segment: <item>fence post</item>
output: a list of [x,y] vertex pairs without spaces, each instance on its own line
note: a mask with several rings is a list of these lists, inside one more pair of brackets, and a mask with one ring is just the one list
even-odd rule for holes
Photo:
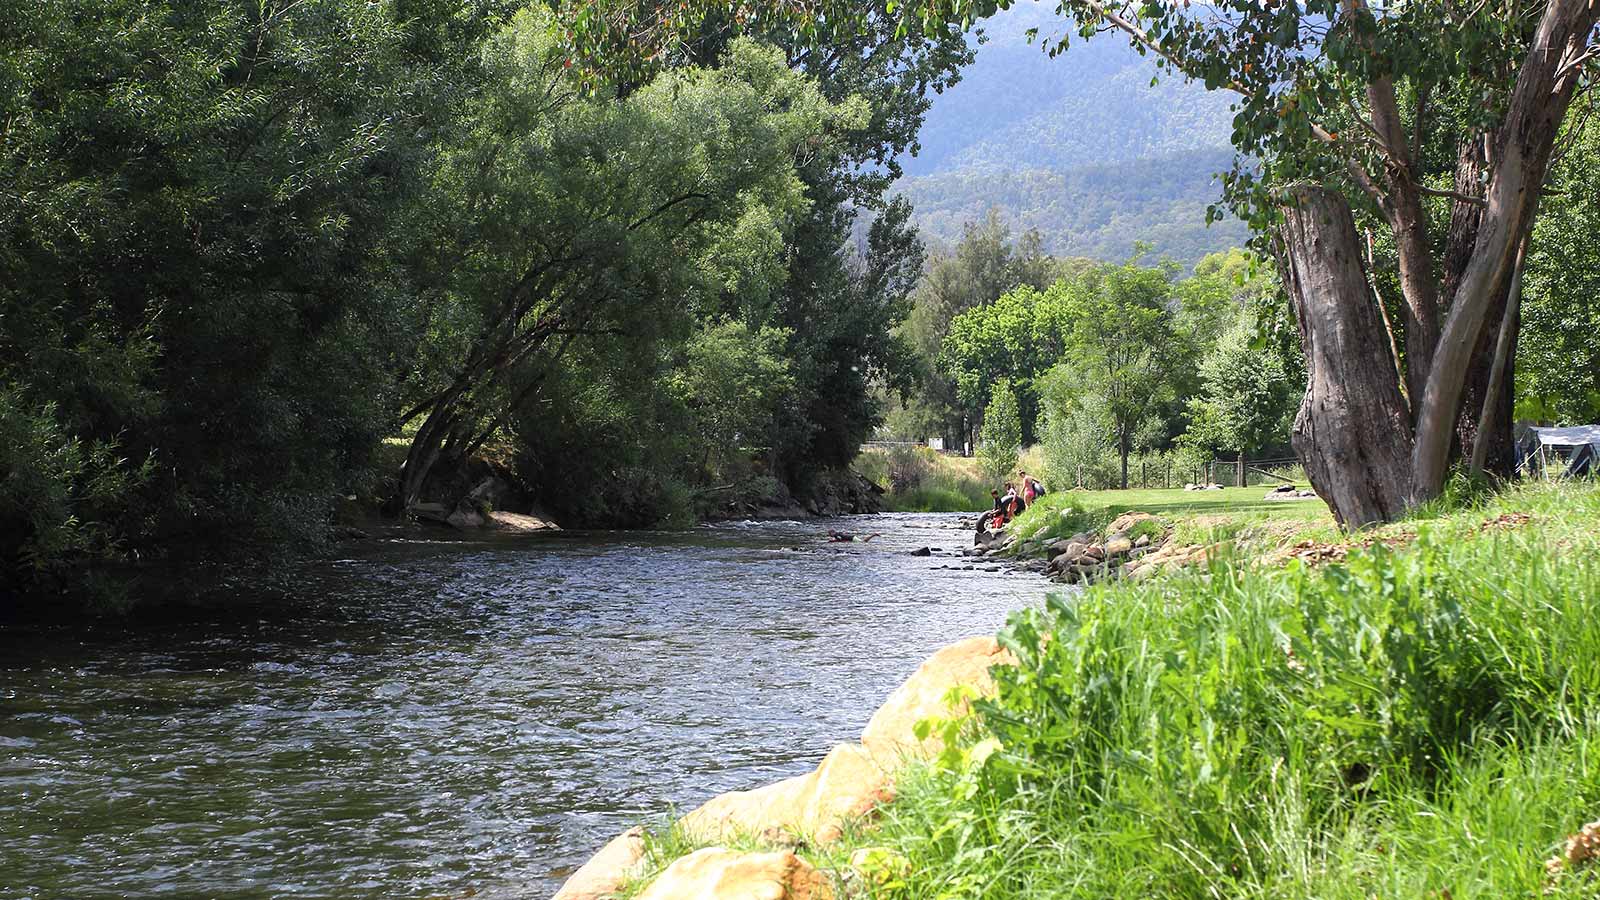
[[1244,450],[1240,449],[1236,464],[1236,487],[1246,487],[1245,481],[1246,477],[1246,456]]

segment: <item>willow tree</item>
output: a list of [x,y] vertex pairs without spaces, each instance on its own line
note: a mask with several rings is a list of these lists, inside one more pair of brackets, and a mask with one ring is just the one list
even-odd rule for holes
[[[1065,33],[1046,40],[1050,53],[1065,51],[1072,39],[1117,32],[1169,72],[1238,94],[1233,138],[1241,163],[1224,177],[1226,200],[1276,252],[1295,308],[1308,364],[1308,389],[1295,425],[1294,444],[1315,487],[1347,527],[1386,520],[1439,493],[1462,432],[1473,441],[1492,437],[1457,428],[1468,387],[1483,381],[1505,295],[1536,214],[1539,196],[1569,106],[1594,85],[1600,5],[1591,0],[1502,0],[1492,3],[1384,3],[1367,0],[1222,0],[1209,4],[1059,0]],[[625,1],[588,3],[574,17],[573,42],[589,55],[616,48],[660,48],[705,4],[676,3],[669,6]],[[1375,298],[1356,215],[1368,212],[1396,247],[1403,312],[1392,325]],[[736,20],[783,18],[818,35],[846,27],[860,15],[849,3],[736,3]],[[937,29],[972,23],[1011,4],[968,0],[916,0],[898,5],[907,28]],[[1443,147],[1450,163],[1436,168],[1424,156]]]
[[718,70],[691,68],[666,72],[615,100],[583,87],[541,15],[526,10],[483,48],[486,86],[468,115],[468,128],[444,156],[436,179],[437,213],[452,254],[441,306],[454,334],[467,336],[455,361],[423,384],[401,424],[419,421],[398,480],[397,506],[414,507],[437,460],[469,454],[503,425],[507,414],[537,395],[542,380],[578,337],[623,333],[639,343],[681,324],[686,314],[724,292],[742,296],[769,289],[782,279],[783,234],[809,207],[796,167],[826,147],[831,133],[861,126],[867,114],[859,101],[831,102],[776,51],[743,39],[733,43]]

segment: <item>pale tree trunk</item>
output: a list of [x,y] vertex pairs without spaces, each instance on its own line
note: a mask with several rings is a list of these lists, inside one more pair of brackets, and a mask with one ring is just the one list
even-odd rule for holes
[[[1385,171],[1386,190],[1371,191],[1395,236],[1401,292],[1405,300],[1406,396],[1419,397],[1439,336],[1439,285],[1436,279],[1428,221],[1423,207],[1416,165],[1398,107],[1394,83],[1391,77],[1381,77],[1368,86],[1367,94],[1374,127],[1386,150],[1390,162]],[[1347,0],[1347,6],[1359,5],[1353,0]]]
[[1285,209],[1281,237],[1285,280],[1296,311],[1308,373],[1307,390],[1294,426],[1293,444],[1315,490],[1328,504],[1338,522],[1348,528],[1389,520],[1401,514],[1410,503],[1412,435],[1408,412],[1379,315],[1372,302],[1361,263],[1361,247],[1349,204],[1342,195],[1320,187],[1299,190],[1293,205]]
[[[1460,413],[1455,426],[1456,437],[1452,458],[1468,450],[1483,460],[1478,466],[1496,474],[1509,475],[1514,462],[1512,427],[1513,379],[1504,377],[1493,390],[1493,403],[1485,404],[1485,394],[1491,390],[1492,363],[1497,334],[1507,334],[1509,352],[1515,352],[1519,321],[1514,312],[1507,321],[1507,285],[1498,287],[1466,376]],[[1444,296],[1455,296],[1469,263],[1484,209],[1475,203],[1454,203],[1442,261]],[[1479,191],[1488,171],[1488,135],[1481,135],[1459,147],[1454,186],[1456,194],[1470,196]],[[1482,428],[1483,421],[1490,421],[1490,427]],[[1483,417],[1492,411],[1489,420]]]
[[1514,378],[1509,365],[1498,371],[1498,353],[1508,353],[1514,359],[1520,322],[1519,311],[1510,296],[1515,292],[1513,277],[1512,284],[1497,290],[1466,375],[1460,412],[1455,426],[1456,442],[1452,455],[1468,455],[1480,460],[1477,469],[1505,478],[1511,474],[1515,459],[1513,433]]
[[[1515,352],[1516,333],[1518,329],[1523,268],[1527,249],[1525,244],[1519,252],[1514,268],[1508,297],[1505,303],[1489,374],[1488,386],[1483,390],[1476,431],[1471,442],[1470,472],[1475,477],[1487,470],[1496,475],[1509,476],[1514,468],[1514,452],[1504,452],[1512,449],[1499,447],[1495,438],[1503,432],[1508,433],[1511,399],[1512,358]],[[1512,457],[1508,460],[1490,460],[1491,453]],[[1471,393],[1469,389],[1468,403],[1470,409]]]
[[1549,0],[1509,99],[1506,115],[1491,155],[1491,174],[1471,256],[1462,275],[1428,373],[1427,388],[1420,400],[1412,459],[1414,500],[1421,501],[1438,495],[1446,475],[1469,364],[1479,347],[1484,324],[1499,288],[1508,282],[1515,252],[1530,231],[1555,140],[1583,68],[1575,63],[1584,52],[1600,12],[1600,5],[1591,0]]

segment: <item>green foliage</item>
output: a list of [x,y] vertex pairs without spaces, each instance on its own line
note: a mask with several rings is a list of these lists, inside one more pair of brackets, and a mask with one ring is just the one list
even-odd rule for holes
[[[1134,449],[1153,446],[1163,438],[1165,412],[1175,402],[1190,349],[1173,321],[1168,273],[1130,264],[1089,268],[1059,285],[1058,298],[1050,313],[1063,326],[1068,356],[1059,366],[1073,371],[1058,374],[1050,391],[1059,399],[1055,414],[1064,428],[1086,420],[1095,421],[1119,455],[1122,465],[1121,484],[1127,487],[1127,459]],[[1066,463],[1053,463],[1059,471]]]
[[1037,402],[1033,381],[1060,357],[1063,347],[1062,335],[1051,309],[1049,295],[1025,284],[1003,294],[992,303],[974,307],[951,320],[938,357],[939,370],[955,385],[958,398],[966,408],[983,412],[991,385],[1001,378],[1013,380],[1018,389],[1024,441],[1034,436]]
[[[0,27],[0,316],[0,427],[9,437],[0,466],[0,578],[37,587],[105,560],[146,563],[317,545],[338,495],[391,489],[394,435],[410,439],[399,495],[417,500],[431,466],[498,445],[517,457],[530,485],[585,522],[685,521],[720,478],[760,490],[847,463],[880,414],[869,386],[904,387],[911,362],[895,331],[923,259],[906,205],[884,201],[894,156],[913,146],[928,92],[946,86],[969,54],[960,35],[896,34],[892,18],[839,37],[838,54],[795,69],[786,50],[710,28],[692,54],[633,70],[580,71],[550,6],[520,8],[493,0],[452,3],[94,3],[52,0],[8,13]],[[857,208],[876,213],[860,247],[848,242]]]
[[[1517,417],[1564,424],[1586,424],[1600,421],[1600,242],[1600,207],[1593,198],[1600,196],[1600,133],[1590,126],[1574,137],[1572,149],[1552,171],[1533,236],[1525,273],[1515,371]],[[1584,113],[1574,112],[1572,128]]]
[[458,257],[444,294],[457,330],[473,336],[452,365],[417,384],[424,421],[415,436],[402,487],[410,504],[432,461],[446,444],[477,445],[496,429],[506,407],[534,402],[551,361],[570,351],[574,338],[600,333],[625,334],[636,357],[654,356],[664,340],[681,339],[697,318],[721,312],[725,296],[738,297],[758,323],[783,275],[785,236],[809,205],[793,161],[797,147],[822,142],[827,131],[864,121],[860,103],[831,104],[809,80],[791,72],[777,50],[735,41],[722,68],[668,71],[618,102],[581,97],[567,80],[565,58],[545,19],[525,11],[484,46],[486,89],[469,114],[467,134],[446,153],[438,182],[438,218],[447,223],[444,241]]
[[985,410],[980,443],[977,454],[984,472],[997,481],[1005,479],[1017,467],[1022,435],[1016,395],[1008,379],[1000,379],[994,383],[988,404]]
[[[1042,292],[1055,277],[1057,262],[1044,254],[1039,236],[1030,230],[1014,240],[1009,226],[993,209],[982,219],[964,223],[961,240],[950,251],[935,256],[916,285],[911,312],[901,332],[919,359],[919,395],[906,406],[910,421],[905,428],[915,437],[943,436],[951,447],[971,440],[988,392],[975,387],[976,379],[964,391],[951,376],[951,366],[941,361],[955,319],[996,302],[1005,294],[1023,286]],[[949,362],[960,369],[978,365],[989,348],[957,345]],[[1031,429],[1034,415],[1025,416],[1025,430]],[[1024,407],[1031,410],[1031,401],[1025,397]]]
[[940,475],[935,477],[917,488],[887,498],[886,509],[892,512],[979,512],[991,506],[992,502],[987,492],[986,483],[969,477]]
[[909,206],[893,202],[870,224],[864,255],[849,249],[846,241],[854,215],[847,207],[845,186],[812,172],[807,194],[819,201],[794,234],[791,267],[775,316],[793,335],[788,352],[796,361],[796,391],[770,440],[772,465],[794,483],[801,483],[821,469],[846,468],[881,419],[882,411],[871,387],[881,385],[893,390],[909,389],[912,361],[909,350],[894,332],[909,311],[908,298],[922,267],[923,247],[909,220]]
[[31,578],[51,575],[59,560],[69,558],[116,559],[120,556],[119,537],[107,524],[118,519],[137,481],[150,477],[150,465],[132,466],[118,456],[116,444],[83,442],[64,433],[52,404],[33,414],[27,413],[19,391],[0,391],[0,530],[11,537],[0,550],[0,588],[17,591]]
[[[346,488],[383,432],[395,393],[391,374],[405,356],[416,320],[413,287],[400,265],[428,158],[426,133],[435,119],[447,124],[469,45],[488,9],[456,21],[449,10],[351,2],[261,4],[52,0],[8,9],[0,36],[0,119],[7,123],[0,156],[0,387],[31,457],[10,475],[35,483],[1,515],[33,523],[0,536],[0,556],[67,573],[80,555],[150,561],[265,539],[280,543],[319,536],[332,498]],[[42,466],[35,451],[47,445],[65,455]]]
[[[978,897],[1085,896],[1357,898],[1449,891],[1455,897],[1588,896],[1594,883],[1572,872],[1549,881],[1543,862],[1600,804],[1595,752],[1600,723],[1586,699],[1600,686],[1600,633],[1586,601],[1600,589],[1594,523],[1600,520],[1600,491],[1568,488],[1519,491],[1481,510],[1425,524],[1413,548],[1358,551],[1343,565],[1243,571],[1225,563],[1193,577],[1104,586],[1015,615],[1001,637],[1020,665],[996,668],[997,696],[976,706],[985,729],[955,770],[940,763],[897,781],[897,796],[871,840],[910,858],[904,896],[932,896],[953,884]],[[1523,531],[1481,531],[1482,516],[1529,510],[1542,525]]]
[[782,356],[787,333],[768,327],[754,332],[744,323],[726,322],[700,330],[683,348],[684,358],[668,377],[666,386],[688,410],[700,445],[704,447],[708,466],[730,452],[736,455],[769,431],[782,403],[793,387],[790,362]]
[[1032,539],[1046,542],[1081,533],[1100,534],[1118,514],[1110,504],[1086,500],[1082,493],[1054,490],[1032,504],[1007,527],[1022,539]]
[[1246,319],[1226,332],[1200,364],[1201,392],[1187,402],[1191,422],[1184,436],[1184,441],[1209,450],[1228,450],[1253,454],[1265,445],[1286,442],[1303,385],[1294,381],[1275,348],[1256,348],[1250,343],[1256,327]]
[[992,483],[980,475],[975,460],[945,455],[924,447],[900,446],[887,451],[871,448],[860,454],[853,465],[854,470],[885,489],[885,506],[891,512],[976,512],[990,507],[992,502],[989,492]]
[[1049,483],[1061,488],[1110,485],[1118,482],[1117,451],[1101,417],[1092,407],[1092,386],[1085,372],[1075,367],[1060,365],[1047,372],[1039,381],[1042,424],[1040,437],[1045,459],[1044,470]]

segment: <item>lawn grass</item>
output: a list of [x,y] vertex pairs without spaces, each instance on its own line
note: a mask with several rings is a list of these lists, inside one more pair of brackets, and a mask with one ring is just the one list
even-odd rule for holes
[[[1317,898],[1594,898],[1600,885],[1591,868],[1547,873],[1545,861],[1564,849],[1564,841],[1600,810],[1600,485],[1526,485],[1452,511],[1438,504],[1407,520],[1347,538],[1349,558],[1326,564],[1260,564],[1224,553],[1208,567],[1137,582],[1108,582],[1014,614],[1001,636],[1020,664],[996,669],[998,695],[976,707],[966,748],[906,772],[873,826],[809,858],[837,874],[853,848],[877,846],[905,861],[909,874],[873,889],[871,896],[897,898]],[[1144,502],[1183,523],[1236,514],[1247,523],[1333,534],[1314,503],[1304,514],[1252,508],[1248,496],[1151,494]]]
[[1086,491],[1047,494],[1031,506],[1008,527],[1022,539],[1048,541],[1082,532],[1101,533],[1122,513],[1142,512],[1157,516],[1180,544],[1212,544],[1222,541],[1239,544],[1243,550],[1259,551],[1271,544],[1286,544],[1308,539],[1333,540],[1337,535],[1331,515],[1321,499],[1287,500],[1266,500],[1263,488],[1233,488],[1216,491],[1185,491],[1181,489],[1157,489]]
[[1213,514],[1244,515],[1259,515],[1264,518],[1313,519],[1329,515],[1326,506],[1320,499],[1290,500],[1266,500],[1267,487],[1247,487],[1202,491],[1187,491],[1180,489],[1140,489],[1072,492],[1068,495],[1086,505],[1097,505],[1147,512],[1160,516],[1191,516]]

